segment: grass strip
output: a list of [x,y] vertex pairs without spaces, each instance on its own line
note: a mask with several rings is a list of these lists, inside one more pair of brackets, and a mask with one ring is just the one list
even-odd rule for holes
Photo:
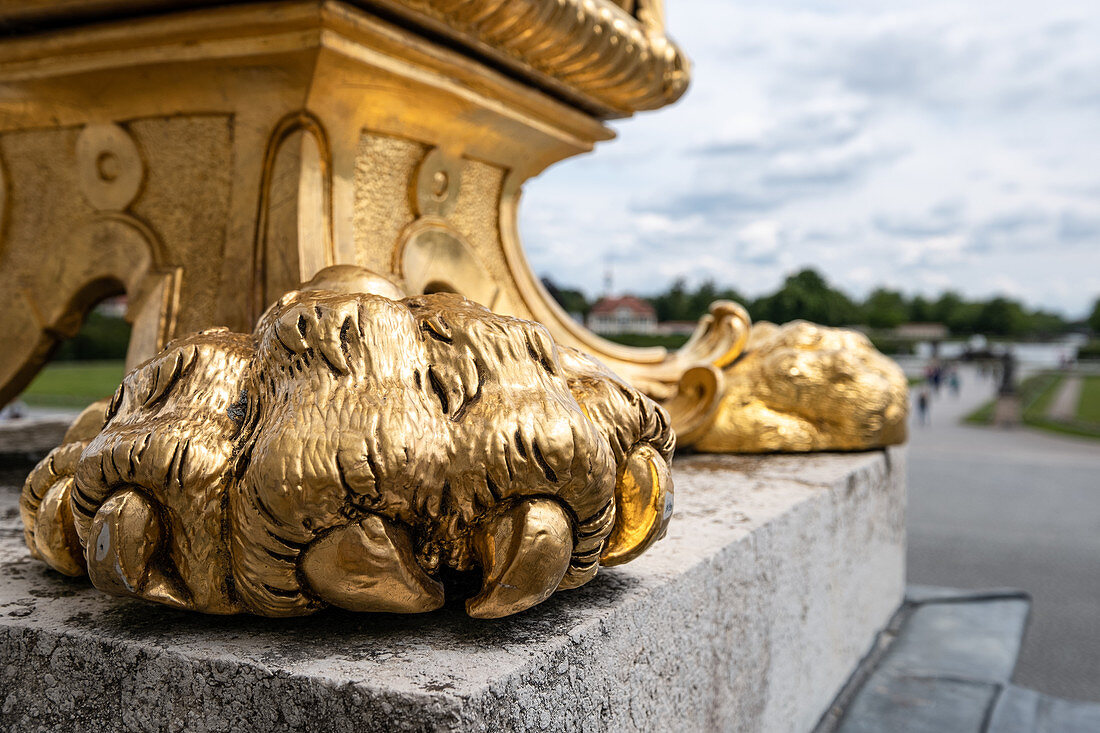
[[1081,393],[1077,408],[1076,415],[1077,420],[1084,423],[1090,423],[1100,426],[1100,376],[1087,376],[1083,378]]
[[47,365],[20,397],[28,405],[41,407],[82,408],[94,401],[113,394],[122,380],[125,370],[123,361],[79,361],[75,362],[55,362]]
[[[1048,418],[1047,413],[1066,375],[1056,372],[1045,372],[1031,376],[1020,384],[1019,391],[1023,423],[1031,427],[1073,436],[1100,439],[1100,417],[1094,420],[1082,419],[1082,407],[1086,402],[1085,389],[1089,390],[1088,403],[1085,407],[1085,415],[1094,414],[1090,410],[1100,411],[1100,377],[1086,377],[1081,400],[1078,406],[1077,419],[1073,421],[1056,421]],[[995,398],[985,403],[964,418],[967,423],[981,425],[991,425],[996,403]]]

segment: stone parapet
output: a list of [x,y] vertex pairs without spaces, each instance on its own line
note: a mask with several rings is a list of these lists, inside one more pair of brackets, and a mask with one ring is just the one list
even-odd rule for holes
[[500,621],[470,620],[458,605],[422,616],[361,615],[330,611],[309,618],[281,620],[203,616],[110,597],[32,561],[23,546],[15,486],[1,491],[0,580],[0,727],[9,730],[372,731],[421,730],[677,730],[801,731],[813,728],[900,603],[904,591],[905,499],[904,450],[863,453],[741,457],[681,457],[675,462],[676,512],[667,537],[628,566],[608,569],[579,590],[560,593],[532,611]]

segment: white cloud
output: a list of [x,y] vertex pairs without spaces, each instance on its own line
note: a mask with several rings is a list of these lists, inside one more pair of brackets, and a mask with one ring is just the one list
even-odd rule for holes
[[780,246],[780,224],[773,220],[758,220],[750,224],[739,231],[737,236],[740,246],[739,250],[742,256],[748,259],[756,259],[770,257],[776,254]]
[[962,258],[967,241],[962,235],[945,235],[906,240],[901,241],[902,251],[900,261],[901,266],[911,266],[918,265],[928,269],[941,269],[945,265],[959,262]]
[[528,185],[520,223],[535,271],[597,293],[607,266],[614,266],[617,289],[653,293],[677,277],[714,280],[752,295],[775,287],[789,271],[810,264],[858,296],[879,283],[931,295],[947,287],[979,298],[1007,288],[1034,304],[1080,315],[1098,294],[1095,273],[1100,271],[1100,144],[1100,4],[1066,0],[909,0],[900,4],[869,0],[677,0],[668,4],[670,30],[695,61],[694,85],[681,104],[616,124],[622,137],[589,156],[561,164]]

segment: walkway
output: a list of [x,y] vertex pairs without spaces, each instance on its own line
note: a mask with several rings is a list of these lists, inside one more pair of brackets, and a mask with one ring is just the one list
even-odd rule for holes
[[1056,394],[1047,411],[1047,418],[1054,421],[1072,421],[1076,419],[1077,411],[1083,385],[1083,379],[1079,376],[1071,376],[1063,379]]
[[910,447],[909,582],[963,588],[1017,587],[1034,595],[1033,613],[1014,681],[1048,694],[1073,699],[1100,701],[1100,442],[1046,433],[1026,428],[1009,430],[960,425],[960,419],[993,395],[995,385],[971,370],[961,372],[963,388],[957,399],[944,390],[932,402],[930,425],[922,428],[913,421]]

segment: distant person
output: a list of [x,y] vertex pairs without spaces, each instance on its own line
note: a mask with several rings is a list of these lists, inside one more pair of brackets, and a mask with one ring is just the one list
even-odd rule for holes
[[917,397],[918,418],[920,426],[927,426],[929,417],[930,395],[927,385],[921,387]]
[[16,400],[1,408],[0,409],[0,419],[20,419],[26,416],[26,405],[20,400]]
[[925,370],[925,386],[931,385],[934,391],[938,393],[941,374],[941,367],[937,360],[933,359],[927,366]]
[[948,380],[949,386],[953,397],[957,398],[960,393],[961,383],[957,368],[953,367],[950,370]]

